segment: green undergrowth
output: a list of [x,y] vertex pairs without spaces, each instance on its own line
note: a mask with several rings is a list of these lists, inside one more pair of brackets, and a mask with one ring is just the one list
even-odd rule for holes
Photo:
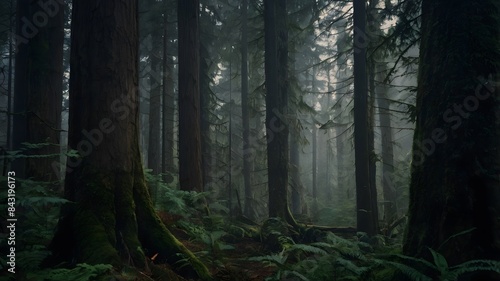
[[[147,184],[153,184],[158,188],[154,200],[158,214],[167,227],[171,229],[195,255],[215,272],[221,272],[227,276],[250,276],[249,271],[259,272],[266,268],[271,269],[259,275],[259,279],[240,279],[274,281],[289,280],[316,281],[327,280],[392,281],[402,274],[410,280],[428,280],[451,281],[465,274],[477,271],[495,271],[500,273],[500,265],[499,261],[481,260],[472,260],[451,267],[438,250],[429,249],[433,259],[432,261],[405,256],[401,252],[401,241],[381,236],[369,237],[361,232],[351,237],[345,238],[326,231],[310,228],[295,230],[285,227],[280,227],[264,230],[261,225],[244,218],[230,218],[226,201],[211,198],[211,193],[202,193],[181,191],[162,182],[160,176],[154,176],[146,171]],[[16,213],[19,227],[16,231],[16,274],[1,276],[0,280],[76,280],[155,280],[155,276],[129,266],[118,269],[106,264],[93,265],[77,264],[69,268],[41,268],[42,261],[49,255],[47,247],[51,240],[57,223],[61,206],[72,203],[62,198],[52,187],[60,183],[41,183],[28,180],[17,179],[21,187],[16,195]],[[265,231],[277,237],[279,246],[275,251],[265,247]],[[0,249],[2,253],[7,252],[7,235],[4,231],[0,236]],[[157,261],[152,253],[149,262],[153,267],[152,272],[164,265],[164,261]],[[0,259],[1,270],[5,272],[8,267],[7,259],[4,254]],[[8,208],[5,192],[0,197],[0,207],[4,210]],[[234,266],[240,266],[245,273],[235,271]],[[1,184],[6,185],[7,178],[0,177]],[[4,212],[0,216],[5,221],[8,215]],[[252,264],[251,268],[247,268],[244,264]],[[247,249],[240,248],[246,243]],[[179,263],[188,262],[182,259]]]
[[397,244],[390,245],[385,243],[386,238],[379,236],[369,238],[363,233],[359,233],[351,239],[345,239],[332,233],[328,233],[322,237],[321,241],[305,244],[285,243],[282,251],[276,253],[248,258],[249,260],[261,262],[268,266],[275,268],[275,274],[264,280],[269,281],[290,280],[313,281],[329,280],[344,281],[350,280],[359,281],[389,281],[400,280],[398,276],[405,276],[406,280],[421,281],[453,281],[466,274],[479,271],[491,271],[500,273],[500,261],[488,260],[471,260],[455,266],[449,266],[444,256],[433,249],[429,249],[433,257],[433,261],[401,255],[401,245]]
[[[1,253],[10,252],[12,246],[15,250],[15,276],[11,273],[5,277],[8,280],[44,280],[42,279],[26,279],[28,273],[36,272],[41,270],[40,265],[49,254],[47,247],[51,240],[58,220],[60,208],[63,204],[72,204],[68,200],[61,198],[57,192],[52,188],[60,183],[38,182],[16,178],[15,197],[15,201],[7,202],[7,193],[3,191],[0,195],[0,207],[3,211],[9,208],[14,211],[14,217],[8,217],[18,219],[15,223],[15,241],[8,240],[10,234],[6,232],[0,234]],[[11,260],[3,254],[0,258],[0,268],[4,272],[14,264],[7,264]],[[6,186],[7,177],[0,177],[1,186]],[[2,220],[6,221],[8,214],[7,212],[1,212]]]

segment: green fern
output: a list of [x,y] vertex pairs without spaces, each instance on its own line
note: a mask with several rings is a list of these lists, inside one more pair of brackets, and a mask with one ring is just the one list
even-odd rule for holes
[[410,278],[411,280],[418,281],[430,281],[434,280],[430,277],[422,273],[418,270],[402,263],[392,261],[382,260],[375,259],[374,262],[377,264],[385,266],[394,268],[401,272],[403,274]]
[[247,260],[252,261],[262,262],[268,266],[272,266],[283,267],[285,264],[287,260],[288,256],[283,254],[283,252],[280,252],[282,253],[269,255],[248,258]]
[[493,271],[499,273],[500,273],[500,263],[499,261],[489,260],[470,260],[472,261],[468,261],[456,266],[450,267],[451,277],[456,279],[459,276],[463,274],[472,272],[477,271]]
[[84,264],[78,264],[75,268],[71,269],[50,269],[34,272],[27,275],[28,280],[39,281],[80,281],[97,280],[95,279],[111,272],[112,266],[103,264],[91,265],[83,263]]
[[50,252],[43,247],[45,246],[37,245],[32,248],[34,249],[20,251],[17,255],[16,260],[17,258],[17,264],[19,268],[22,272],[33,272],[40,269],[40,265],[44,259],[48,256]]
[[[463,274],[478,271],[492,271],[500,273],[500,261],[488,260],[471,260],[455,266],[449,267],[447,260],[444,256],[433,249],[429,248],[430,251],[433,257],[433,264],[424,259],[411,257],[403,255],[385,255],[395,257],[417,264],[425,265],[429,269],[438,272],[438,280],[443,281],[453,281]],[[412,279],[413,280],[418,281],[422,280],[425,281],[434,279],[421,272],[422,271],[399,262],[377,259],[373,260],[378,264],[395,268]]]

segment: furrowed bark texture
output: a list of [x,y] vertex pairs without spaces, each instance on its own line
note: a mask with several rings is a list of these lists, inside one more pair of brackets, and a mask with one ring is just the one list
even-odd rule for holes
[[[182,274],[208,280],[210,276],[206,267],[167,230],[155,213],[145,182],[139,149],[138,68],[137,1],[114,1],[80,0],[73,2],[69,129],[69,146],[79,151],[81,158],[69,158],[65,189],[66,199],[76,202],[64,210],[52,247],[57,259],[93,264],[105,263],[120,267],[125,264],[147,270],[147,257],[159,253],[156,260],[166,261]],[[191,264],[183,268],[175,263],[185,257]]]
[[[436,250],[446,257],[450,266],[472,259],[498,259],[500,255],[500,153],[499,145],[500,133],[500,94],[499,81],[500,57],[498,50],[500,23],[500,14],[498,1],[464,1],[424,0],[422,7],[422,35],[417,100],[417,121],[414,139],[412,171],[410,191],[409,224],[404,245],[404,253],[412,256],[429,257],[428,247]],[[499,280],[498,275],[478,278],[477,280]],[[455,237],[451,236],[462,232],[468,232]]]

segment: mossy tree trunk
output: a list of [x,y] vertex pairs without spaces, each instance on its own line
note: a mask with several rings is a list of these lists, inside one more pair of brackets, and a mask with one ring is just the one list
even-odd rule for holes
[[[422,25],[417,100],[417,120],[413,148],[413,158],[410,191],[409,224],[404,244],[404,254],[429,258],[427,247],[435,249],[446,257],[450,265],[481,258],[498,259],[500,255],[500,153],[499,145],[500,133],[500,94],[498,75],[500,68],[500,56],[498,50],[500,23],[500,11],[498,1],[489,0],[477,1],[466,1],[422,0]],[[468,230],[472,231],[453,238],[443,245],[451,236]],[[480,280],[500,280],[498,276],[488,277]]]
[[191,265],[177,271],[209,280],[209,272],[166,228],[155,213],[144,178],[138,140],[139,135],[138,49],[137,1],[113,1],[81,0],[73,2],[70,95],[69,146],[79,151],[81,158],[69,158],[65,186],[66,198],[76,203],[64,211],[52,247],[55,257],[63,260],[94,264],[104,263],[120,267],[125,264],[147,270],[147,257],[158,253],[157,260],[165,261],[175,267],[180,259],[187,258]]

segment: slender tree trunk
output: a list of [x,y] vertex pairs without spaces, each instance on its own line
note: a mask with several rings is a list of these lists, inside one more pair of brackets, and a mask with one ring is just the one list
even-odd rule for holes
[[390,109],[390,105],[386,97],[387,87],[382,82],[385,78],[385,64],[379,64],[377,68],[377,75],[379,83],[376,88],[375,93],[379,110],[380,120],[382,147],[382,184],[384,199],[384,218],[386,225],[390,225],[397,217],[397,208],[396,191],[394,188],[392,181],[394,170],[394,166],[392,126]]
[[302,213],[302,193],[303,189],[302,182],[300,178],[301,169],[300,168],[300,150],[299,139],[297,136],[298,132],[291,133],[290,152],[290,160],[291,180],[292,194],[291,198],[292,202],[292,214],[296,215]]
[[[168,25],[168,14],[165,10],[163,17],[163,49],[162,68],[163,72],[162,81],[163,86],[162,91],[163,108],[162,111],[162,171],[164,174],[163,180],[167,183],[173,182],[173,175],[175,174],[174,157],[174,114],[175,110],[174,105],[174,90],[173,67],[173,62],[172,57],[169,53],[169,44],[172,31],[169,30]],[[167,5],[165,2],[163,5]]]
[[376,224],[376,229],[379,230],[378,221],[378,202],[377,198],[376,177],[376,168],[377,156],[375,152],[375,62],[373,57],[370,57],[369,62],[369,66],[367,70],[369,78],[369,100],[368,109],[368,142],[369,164],[370,184],[371,204],[373,220]]
[[209,66],[210,56],[209,51],[206,47],[210,45],[210,42],[203,41],[205,42],[200,43],[200,96],[201,110],[200,114],[201,138],[202,165],[203,181],[205,185],[211,183],[212,166],[214,162],[211,156],[212,144],[210,130],[210,119],[211,97],[212,93],[210,88],[211,78],[209,72]]
[[[295,40],[289,40],[291,64],[289,75],[290,75],[289,80],[291,85],[290,96],[288,100],[288,107],[290,111],[291,122],[289,127],[290,133],[290,138],[289,142],[290,150],[290,171],[291,203],[291,210],[293,215],[297,215],[302,214],[303,209],[302,198],[304,188],[301,179],[300,146],[301,147],[300,141],[302,130],[301,121],[298,116],[298,105],[302,98],[298,91],[292,89],[295,87],[298,88],[296,60],[297,49]],[[293,0],[288,2],[290,11],[300,9],[300,5],[299,1]],[[300,21],[300,17],[295,19],[290,19],[296,24]],[[299,32],[291,32],[290,36],[294,36]]]
[[247,217],[252,218],[254,213],[253,206],[253,196],[252,189],[251,172],[253,153],[250,141],[249,106],[248,72],[248,26],[247,22],[248,12],[248,0],[243,0],[241,5],[241,17],[242,21],[241,34],[241,98],[243,134],[243,172],[245,196],[245,208],[244,213]]
[[[347,190],[346,184],[345,161],[345,148],[346,136],[348,133],[348,126],[343,124],[344,120],[342,112],[343,108],[343,102],[345,99],[345,94],[348,90],[343,81],[345,80],[347,75],[346,73],[347,69],[346,65],[347,61],[346,55],[341,55],[337,61],[337,83],[335,89],[339,105],[340,112],[337,113],[340,123],[336,130],[336,139],[337,169],[337,186],[340,195]],[[337,52],[344,52],[347,44],[347,36],[341,33],[336,44]]]
[[[30,1],[18,1],[18,20],[16,32],[18,37],[15,70],[16,70],[15,81],[13,149],[20,149],[22,141],[34,144],[44,144],[39,149],[31,149],[24,154],[37,155],[50,155],[59,154],[59,148],[61,121],[62,99],[62,78],[64,27],[64,5],[56,1],[46,3]],[[14,160],[13,169],[18,177],[30,177],[36,180],[45,181],[56,181],[58,174],[53,172],[52,163],[58,160],[59,155],[49,157],[39,157]]]
[[374,235],[378,232],[377,223],[374,219],[373,198],[372,189],[370,185],[369,152],[368,113],[368,105],[367,100],[368,96],[368,92],[366,62],[366,43],[367,38],[365,33],[366,19],[366,5],[365,1],[359,0],[354,0],[354,98],[354,119],[355,129],[354,133],[355,143],[356,188],[357,227],[358,231],[366,232],[369,236]]
[[317,147],[317,142],[318,144],[317,137],[318,131],[314,120],[313,119],[312,132],[312,189],[313,205],[312,210],[313,216],[317,216],[318,206],[318,201],[317,203],[318,198],[318,194],[317,189],[318,191],[318,187],[317,178],[318,180],[317,171],[317,154],[318,156]]
[[199,0],[178,0],[178,7],[179,51],[179,154],[179,178],[181,189],[186,190],[203,191],[201,143],[200,118],[200,78],[199,71],[200,61],[199,57],[200,53],[199,34]]
[[[151,15],[156,15],[150,18],[152,47],[149,56],[150,67],[151,69],[149,75],[150,89],[149,110],[149,127],[148,150],[148,168],[152,170],[152,175],[158,175],[161,171],[161,96],[162,98],[161,89],[161,69],[162,59],[161,55],[162,43],[162,32],[161,28],[157,28],[158,18],[158,13],[151,12]],[[154,201],[156,197],[158,187],[154,184],[149,186],[150,193]],[[149,6],[152,12],[153,11],[158,9],[158,3],[155,1],[151,1]]]
[[[332,142],[333,141],[332,136],[332,129],[327,129],[325,133],[325,137],[326,139],[325,143],[326,147],[326,173],[325,177],[326,183],[326,198],[329,203],[333,198],[333,186],[331,182],[331,177],[333,173],[330,168],[331,164],[331,161],[333,157]],[[333,89],[331,86],[331,70],[330,67],[327,71],[327,85],[328,93],[327,97],[326,108],[327,112],[329,112],[328,116],[328,120],[332,120],[332,115],[330,114],[331,110],[331,100],[333,95]]]
[[[13,129],[12,134],[12,150],[18,150],[22,147],[21,143],[26,142],[28,138],[27,135],[27,107],[29,92],[29,65],[30,51],[29,42],[31,41],[23,42],[26,37],[16,38],[16,48],[15,71],[13,106],[13,120],[12,125]],[[22,34],[23,26],[22,18],[29,18],[30,14],[30,0],[18,0],[16,7],[16,34]],[[26,161],[22,158],[13,160],[11,168],[15,172],[17,177],[26,178]]]
[[[500,92],[498,76],[500,61],[497,44],[500,40],[500,12],[497,1],[459,1],[452,4],[443,0],[422,0],[422,23],[417,100],[417,119],[414,137],[412,169],[410,190],[409,222],[403,249],[406,255],[430,258],[428,247],[440,252],[447,260],[450,266],[472,259],[498,259],[500,255],[500,150],[499,146],[500,132]],[[478,273],[466,280],[500,280],[500,275]]]
[[228,163],[227,167],[228,183],[227,188],[228,202],[229,216],[232,217],[233,215],[233,197],[234,199],[233,190],[232,170],[233,166],[233,147],[232,149],[233,144],[232,139],[233,141],[233,123],[232,119],[233,113],[232,85],[232,69],[231,56],[230,54],[229,69],[229,91],[228,118],[229,116],[228,125],[228,156],[227,163]]

